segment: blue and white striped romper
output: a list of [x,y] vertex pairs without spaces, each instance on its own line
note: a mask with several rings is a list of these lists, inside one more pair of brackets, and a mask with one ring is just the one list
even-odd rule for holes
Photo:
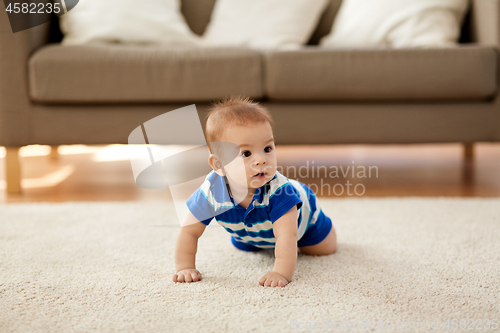
[[278,171],[272,179],[264,185],[256,190],[253,199],[247,209],[236,203],[227,190],[227,179],[212,171],[205,179],[204,183],[194,192],[186,202],[189,210],[203,224],[208,225],[214,219],[232,235],[231,240],[237,248],[247,251],[257,251],[261,249],[274,249],[276,240],[273,231],[273,223],[296,205],[298,210],[298,247],[318,244],[327,236],[332,227],[332,222],[322,211],[315,195],[311,189],[301,182],[287,178]]

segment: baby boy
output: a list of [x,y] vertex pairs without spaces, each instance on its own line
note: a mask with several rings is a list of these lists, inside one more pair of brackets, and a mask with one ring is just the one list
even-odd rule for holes
[[[215,104],[209,112],[206,127],[206,139],[209,144],[210,154],[209,162],[213,170],[206,178],[204,182],[187,200],[188,212],[177,237],[175,251],[175,267],[174,282],[195,282],[201,280],[201,275],[195,265],[198,240],[209,223],[214,219],[231,234],[232,245],[243,251],[258,251],[262,249],[274,249],[275,261],[273,269],[258,280],[261,286],[284,287],[291,281],[295,269],[298,249],[301,253],[312,255],[326,255],[334,253],[337,248],[336,233],[331,221],[322,211],[314,194],[310,188],[296,180],[288,179],[278,171],[273,134],[273,121],[268,112],[264,107],[246,98],[234,97]],[[229,142],[239,148],[235,158],[229,163],[223,158],[224,152],[219,152],[213,144],[217,142]]]

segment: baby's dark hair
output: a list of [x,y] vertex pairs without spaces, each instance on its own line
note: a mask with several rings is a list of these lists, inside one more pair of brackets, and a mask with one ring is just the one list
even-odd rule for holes
[[212,105],[207,116],[206,128],[205,130],[206,138],[210,151],[213,152],[210,142],[217,142],[223,140],[225,129],[231,126],[238,126],[251,125],[264,122],[268,122],[273,129],[274,123],[267,109],[256,102],[252,101],[249,97],[236,96],[232,96],[216,102]]

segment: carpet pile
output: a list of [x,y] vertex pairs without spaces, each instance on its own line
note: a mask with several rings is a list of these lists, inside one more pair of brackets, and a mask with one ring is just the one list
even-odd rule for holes
[[272,268],[275,256],[272,250],[250,253],[239,251],[231,245],[229,233],[213,222],[199,240],[197,266],[203,277],[202,281],[188,284],[173,283],[175,238],[179,228],[173,204],[166,202],[104,202],[9,204],[0,206],[0,332],[150,332],[225,332],[355,331],[362,332],[407,330],[425,332],[451,332],[455,323],[458,329],[466,327],[482,328],[482,332],[495,331],[493,319],[500,325],[500,198],[354,198],[320,199],[321,207],[334,223],[338,238],[338,252],[329,256],[308,256],[300,253],[292,282],[284,288],[261,287],[257,280]]

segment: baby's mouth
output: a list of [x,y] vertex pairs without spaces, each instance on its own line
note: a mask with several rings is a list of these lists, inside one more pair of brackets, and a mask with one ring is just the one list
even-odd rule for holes
[[252,177],[255,177],[260,178],[265,176],[267,174],[264,172],[259,172],[261,173],[257,173],[257,174]]

